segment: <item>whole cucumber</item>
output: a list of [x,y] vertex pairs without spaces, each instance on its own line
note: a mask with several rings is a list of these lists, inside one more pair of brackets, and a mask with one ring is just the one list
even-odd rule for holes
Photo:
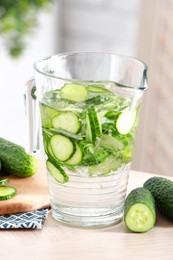
[[144,184],[144,187],[148,189],[151,192],[155,199],[157,208],[166,216],[170,218],[171,219],[173,219],[173,181],[163,177],[155,177],[157,176],[149,178]]
[[9,173],[19,177],[28,177],[33,175],[36,173],[38,166],[37,159],[32,155],[27,154],[24,148],[23,147],[16,144],[3,138],[0,138],[0,159],[3,169]]

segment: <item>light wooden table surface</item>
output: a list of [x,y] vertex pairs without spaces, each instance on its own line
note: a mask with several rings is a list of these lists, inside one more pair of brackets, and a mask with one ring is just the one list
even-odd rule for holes
[[[173,259],[173,221],[166,220],[164,217],[158,216],[156,225],[152,230],[146,233],[137,234],[128,232],[123,223],[100,229],[83,229],[66,226],[54,220],[49,213],[42,230],[0,230],[0,260],[61,260],[65,259],[72,260],[115,260],[120,259],[124,260],[128,259],[132,260],[155,259],[162,260]],[[143,184],[145,180],[152,176],[151,174],[138,172],[131,172],[129,182],[128,191]]]

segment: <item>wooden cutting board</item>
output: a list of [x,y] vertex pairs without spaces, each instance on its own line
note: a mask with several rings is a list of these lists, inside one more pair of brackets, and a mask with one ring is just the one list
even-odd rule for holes
[[0,215],[12,213],[26,212],[31,211],[38,209],[45,208],[49,208],[50,206],[48,187],[47,179],[46,170],[44,163],[42,159],[38,159],[38,166],[39,164],[38,170],[34,176],[25,178],[21,178],[10,175],[6,177],[4,177],[10,180],[8,184],[5,185],[16,187],[17,191],[17,195],[14,197],[8,200],[2,201],[0,201]]

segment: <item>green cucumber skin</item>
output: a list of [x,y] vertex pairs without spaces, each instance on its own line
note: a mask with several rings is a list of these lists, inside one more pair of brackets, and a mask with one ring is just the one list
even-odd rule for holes
[[60,165],[53,159],[48,159],[46,163],[46,165],[48,161],[49,162],[56,168],[58,168],[56,169],[60,172],[64,179],[63,183],[65,183],[69,181],[69,177]]
[[0,190],[2,186],[2,188],[12,189],[10,190],[14,192],[12,193],[11,193],[3,195],[0,196],[0,201],[7,200],[13,198],[17,193],[17,192],[16,188],[10,186],[6,186],[2,185],[0,186]]
[[151,192],[155,199],[156,203],[156,205],[161,212],[166,216],[171,219],[173,219],[173,181],[170,180],[166,178],[160,177],[152,177],[145,182],[143,186]]
[[24,148],[14,143],[2,138],[0,138],[0,158],[3,168],[4,169],[9,173],[19,177],[29,177],[35,174],[38,168],[38,164],[36,158],[32,155],[27,154]]
[[152,213],[154,221],[155,224],[156,220],[156,207],[154,198],[152,194],[148,189],[141,187],[140,187],[131,191],[126,198],[124,206],[124,221],[126,226],[128,227],[128,226],[125,220],[126,220],[126,216],[129,210],[134,204],[138,203],[142,203],[146,205],[150,210]]

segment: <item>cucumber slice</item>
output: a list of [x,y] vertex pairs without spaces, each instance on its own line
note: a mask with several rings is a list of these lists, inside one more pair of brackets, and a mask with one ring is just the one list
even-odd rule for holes
[[83,112],[84,105],[79,107],[74,104],[75,103],[71,104],[67,103],[69,104],[65,107],[60,109],[61,112],[70,111],[76,114],[79,114]]
[[109,135],[102,135],[100,141],[100,146],[101,146],[113,151],[120,150],[122,150],[124,146],[123,143],[118,140],[114,137]]
[[51,137],[50,142],[51,148],[55,158],[61,161],[65,161],[71,158],[75,151],[75,147],[73,143],[70,139],[62,135],[58,135],[58,134]]
[[111,93],[111,91],[110,91],[107,89],[106,89],[104,84],[96,84],[94,85],[90,85],[87,87],[88,91],[98,93]]
[[86,118],[86,125],[87,123],[86,130],[86,137],[88,141],[95,143],[97,137],[101,135],[102,133],[102,126],[100,120],[99,113],[97,113],[97,111],[95,107],[91,107],[93,108],[89,108],[88,111]]
[[109,122],[107,123],[103,123],[102,126],[102,132],[103,134],[107,134],[113,136],[117,137],[115,136],[119,135],[119,132],[118,132],[114,122]]
[[43,134],[46,138],[46,140],[50,138],[54,135],[50,130],[51,128],[48,129],[43,127],[42,126]]
[[118,116],[119,118],[120,112],[119,111],[109,110],[111,111],[107,111],[105,114],[105,117],[111,120],[117,120]]
[[129,110],[131,111],[126,111],[120,114],[118,118],[117,119],[116,123],[116,127],[119,133],[123,135],[128,134],[131,130],[135,122],[136,116],[136,111],[134,110]]
[[99,147],[94,147],[91,143],[90,146],[83,147],[83,154],[82,163],[81,161],[80,165],[85,166],[97,165],[105,161],[106,159],[110,154],[110,152],[106,149],[103,147],[97,146]]
[[17,191],[16,190],[14,187],[8,186],[0,186],[0,200],[7,200],[15,196]]
[[63,112],[53,118],[52,120],[52,124],[54,128],[64,130],[70,133],[76,134],[79,131],[80,127],[80,123],[78,117],[72,112]]
[[46,165],[52,177],[57,181],[63,184],[64,183],[68,182],[69,178],[64,170],[56,163],[57,164],[50,162],[52,161],[47,160],[46,163]]
[[9,179],[3,179],[1,180],[0,181],[0,185],[4,185],[8,183],[9,181]]
[[155,203],[154,198],[149,190],[148,190],[144,188],[140,187],[131,191],[127,197],[125,201],[124,210],[124,221],[126,226],[130,231],[137,232],[146,232],[153,228],[155,224],[156,220],[156,216]]
[[73,134],[68,132],[64,130],[54,129],[56,128],[50,128],[50,130],[56,133],[61,134],[70,138],[72,138],[76,140],[83,140],[83,137],[80,135]]
[[52,125],[52,118],[59,114],[60,113],[56,110],[50,107],[45,105],[45,104],[40,103],[40,109],[41,119],[43,127],[51,127]]
[[66,84],[61,88],[60,93],[61,97],[64,99],[66,99],[72,101],[78,102],[85,101],[86,97],[87,99],[88,92],[85,86],[84,85],[76,84]]
[[112,171],[114,171],[118,169],[121,165],[121,161],[116,159],[117,158],[112,155],[110,155],[105,161],[97,165],[93,165],[89,167],[89,172],[92,174],[102,175],[106,175]]
[[86,116],[86,138],[89,142],[93,142],[91,141],[96,140],[96,135],[95,130],[93,126],[91,121],[90,120],[88,113]]
[[82,153],[80,147],[76,144],[75,143],[76,147],[76,150],[72,157],[64,163],[71,165],[76,165],[80,163],[82,159]]
[[47,153],[48,157],[50,157],[55,158],[55,157],[52,150],[51,145],[52,144],[48,143],[47,148]]
[[102,125],[100,120],[99,113],[97,113],[97,111],[95,107],[94,106],[92,110],[90,110],[89,115],[89,117],[91,117],[94,124],[96,135],[96,136],[100,136],[102,133]]
[[95,95],[91,97],[87,99],[86,99],[85,103],[88,105],[93,105],[98,106],[96,105],[101,105],[105,102],[109,100],[111,98],[101,95]]

